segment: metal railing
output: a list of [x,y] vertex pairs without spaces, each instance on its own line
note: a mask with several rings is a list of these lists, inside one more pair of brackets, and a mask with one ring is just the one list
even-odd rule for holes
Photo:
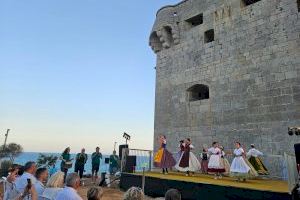
[[153,151],[151,150],[135,149],[125,148],[122,150],[121,167],[121,172],[142,172],[143,170],[146,171],[151,171],[153,166],[152,160],[153,156]]

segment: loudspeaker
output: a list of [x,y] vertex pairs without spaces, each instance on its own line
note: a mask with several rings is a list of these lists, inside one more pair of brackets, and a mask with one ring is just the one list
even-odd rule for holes
[[122,153],[124,148],[128,148],[128,145],[126,144],[122,145],[119,145],[119,159],[122,159]]
[[129,173],[133,173],[135,169],[136,163],[136,156],[127,156],[126,160],[125,169],[124,168],[125,172]]
[[109,164],[109,160],[111,160],[109,158],[105,158],[105,164]]
[[300,143],[296,144],[294,144],[294,146],[296,158],[297,165],[300,164]]

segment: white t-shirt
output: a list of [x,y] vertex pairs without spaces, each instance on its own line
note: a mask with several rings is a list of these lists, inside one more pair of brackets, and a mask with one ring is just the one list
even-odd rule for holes
[[64,189],[57,194],[56,200],[82,200],[82,198],[80,197],[75,189],[70,187],[65,187]]
[[26,172],[24,172],[22,176],[18,178],[17,179],[15,182],[16,188],[18,192],[23,193],[25,188],[26,187],[28,183],[27,179],[30,179],[33,186],[34,185],[35,185],[37,181],[35,177],[31,174]]
[[43,200],[43,198],[41,197],[45,189],[45,187],[42,182],[41,182],[37,180],[36,184],[34,186],[38,195],[38,199],[41,200]]

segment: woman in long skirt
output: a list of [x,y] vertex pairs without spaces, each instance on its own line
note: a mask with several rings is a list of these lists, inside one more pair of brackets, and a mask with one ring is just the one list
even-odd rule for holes
[[222,153],[221,154],[221,160],[223,163],[223,164],[225,171],[223,174],[225,175],[229,175],[230,173],[230,164],[226,157],[224,156],[226,155],[224,149],[223,145],[222,147],[221,145],[220,148]]
[[236,148],[235,148],[233,153],[234,157],[233,161],[231,165],[230,170],[232,176],[237,178],[237,179],[239,182],[242,178],[244,182],[247,178],[249,178],[251,168],[250,167],[245,161],[243,157],[245,153],[239,142],[236,142],[235,145]]
[[203,147],[202,153],[200,154],[201,162],[201,169],[202,173],[207,174],[208,172],[208,165],[209,155],[207,147]]
[[186,175],[189,176],[191,171],[193,173],[200,170],[201,169],[201,165],[196,156],[190,151],[195,148],[194,147],[191,143],[191,141],[188,137],[185,141],[185,145],[184,152],[181,157],[179,161],[176,165],[175,168],[180,171],[182,172],[186,172]]
[[212,147],[208,149],[208,151],[210,155],[210,157],[208,165],[208,173],[213,174],[215,175],[214,179],[218,179],[222,178],[222,176],[221,174],[225,172],[224,164],[223,163],[221,159],[221,157],[222,153],[220,147],[219,149],[218,144],[217,142],[213,142]]
[[159,137],[159,139],[160,147],[158,151],[154,157],[154,166],[162,169],[162,173],[164,174],[168,174],[168,168],[171,168],[175,166],[176,162],[172,155],[166,148],[167,145],[166,136],[163,135]]
[[184,151],[185,145],[184,140],[180,140],[182,141],[179,141],[179,145],[178,148],[180,149],[176,155],[176,162],[178,163]]
[[254,144],[251,144],[251,148],[248,152],[247,155],[249,158],[248,160],[254,168],[258,173],[258,174],[263,175],[267,175],[269,174],[267,169],[263,163],[261,158],[259,157],[263,155],[263,153],[256,149]]

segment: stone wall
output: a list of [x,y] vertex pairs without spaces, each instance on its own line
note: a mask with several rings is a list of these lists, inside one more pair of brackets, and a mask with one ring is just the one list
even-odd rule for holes
[[[293,144],[300,142],[300,136],[288,136],[287,131],[289,126],[300,126],[300,30],[300,15],[298,11],[297,0],[261,0],[253,4],[246,6],[242,0],[187,0],[173,6],[167,6],[159,10],[150,37],[150,45],[157,55],[156,80],[155,127],[154,149],[157,149],[156,137],[162,133],[168,137],[168,148],[172,151],[177,151],[178,141],[189,136],[194,143],[196,153],[200,152],[203,144],[209,145],[214,141],[219,141],[228,151],[234,148],[234,141],[239,140],[247,149],[252,142],[269,157],[280,157],[284,152],[293,153]],[[201,84],[209,86],[209,99],[190,101],[187,89],[196,84]],[[203,13],[203,23],[197,26],[192,26],[187,20],[195,16]],[[271,168],[273,175],[282,176],[281,164],[273,164],[266,164]],[[205,43],[205,31],[214,29],[214,41]]]

